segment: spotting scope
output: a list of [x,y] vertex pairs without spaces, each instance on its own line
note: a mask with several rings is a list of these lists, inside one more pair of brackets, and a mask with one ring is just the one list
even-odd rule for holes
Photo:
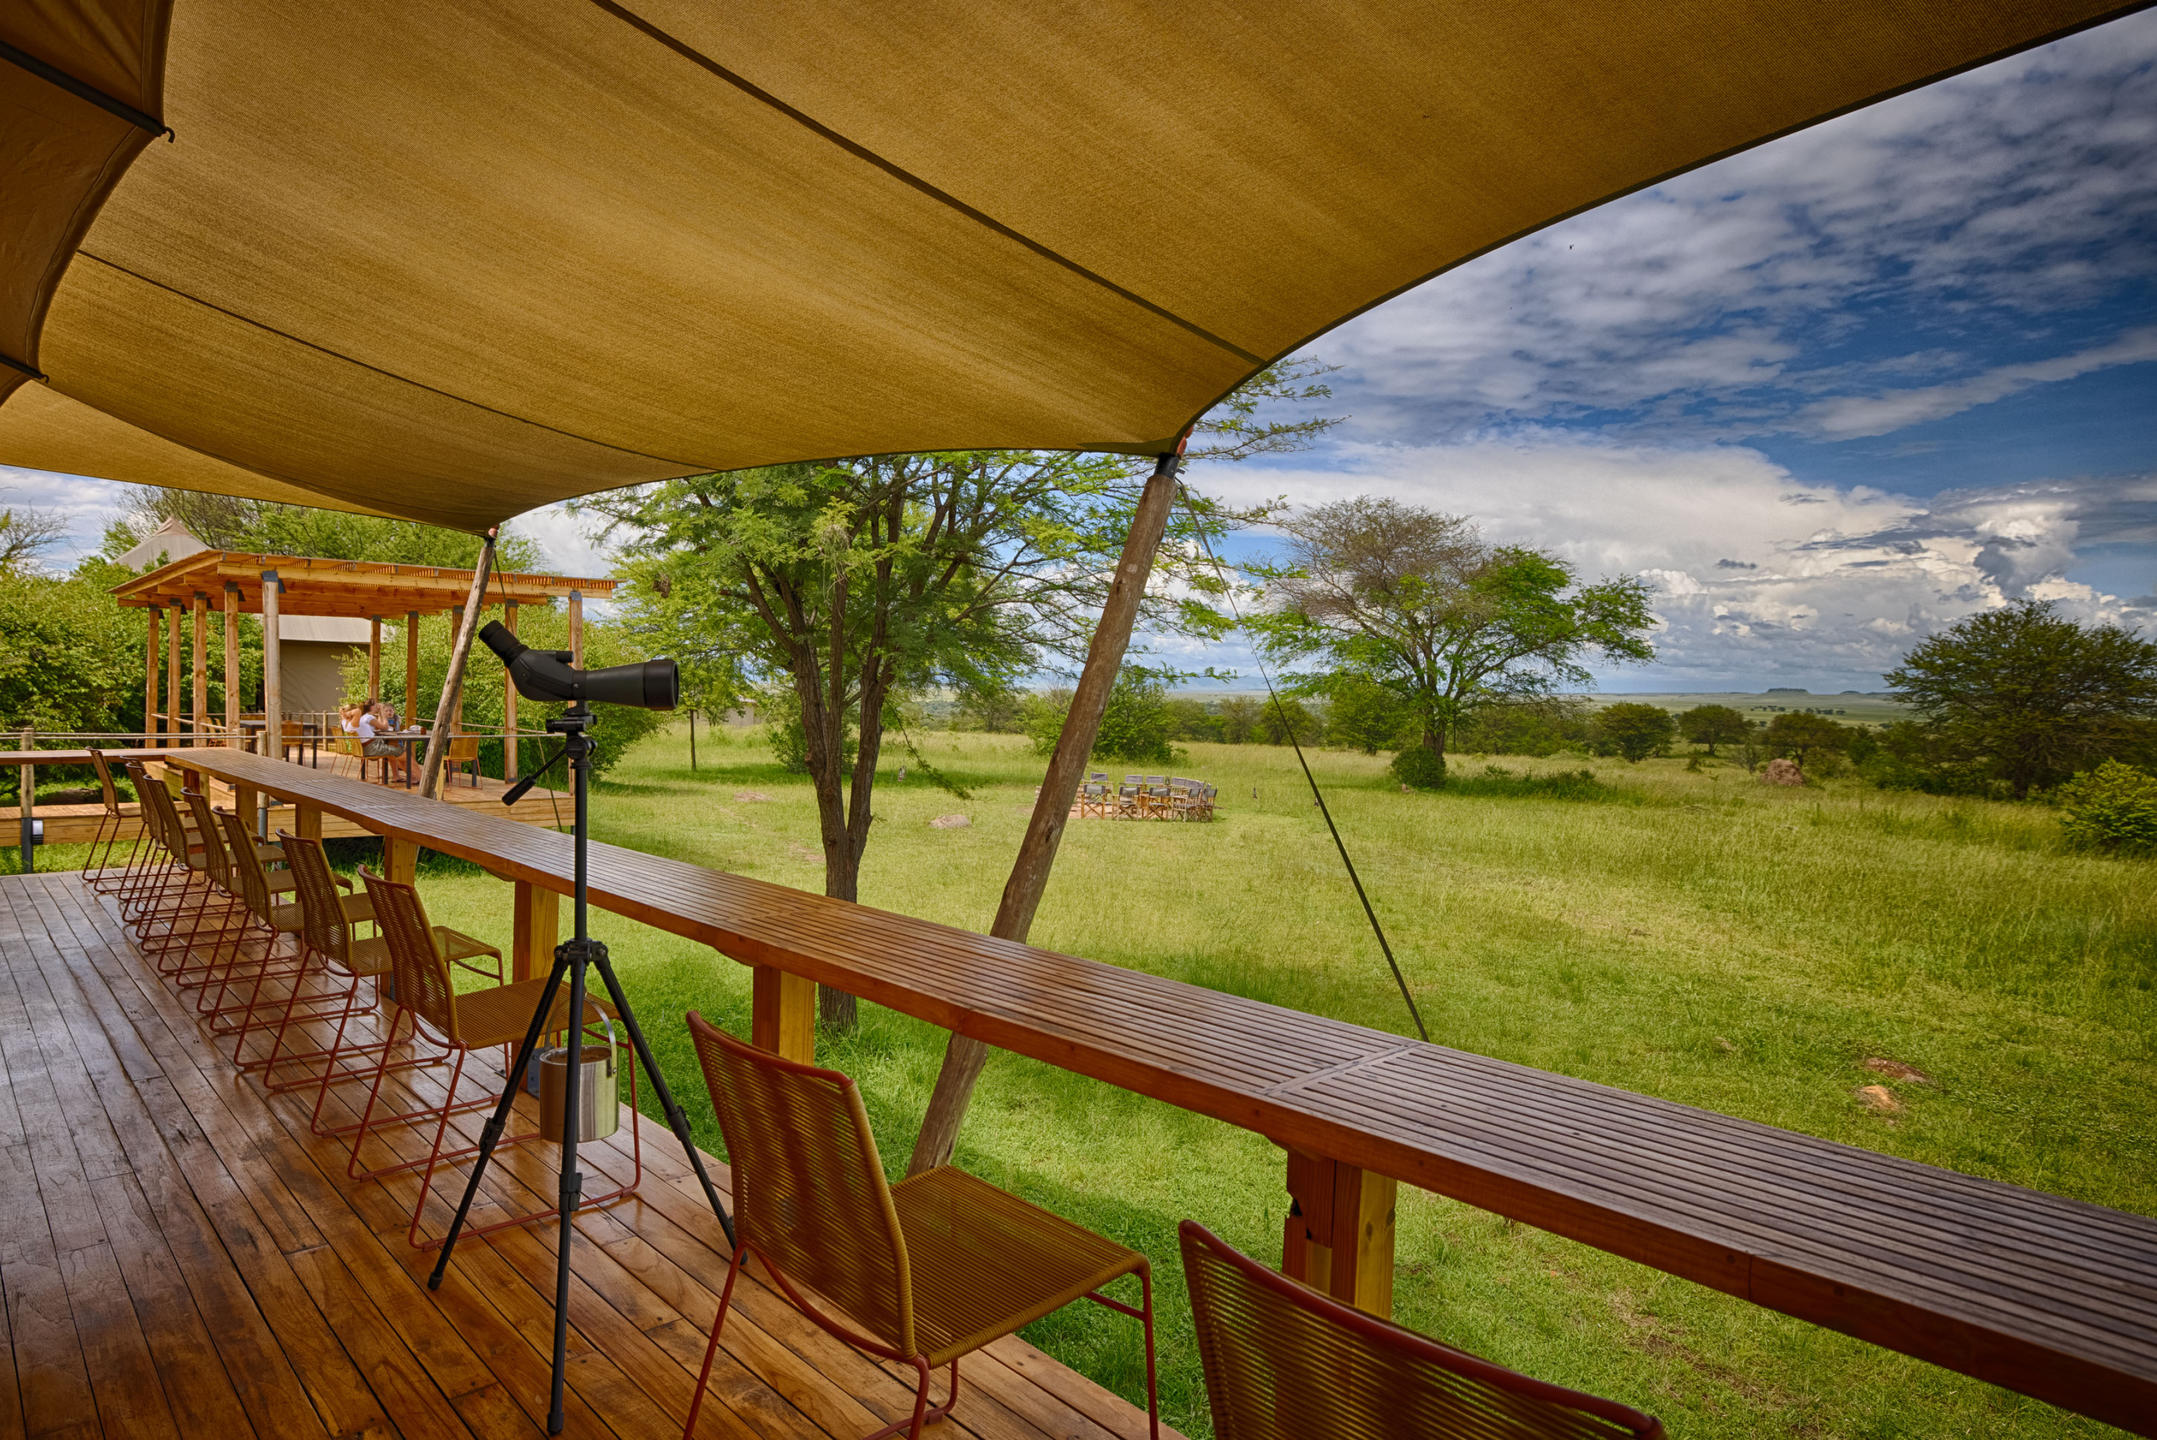
[[541,651],[524,645],[499,622],[489,622],[478,637],[502,660],[518,693],[526,699],[551,703],[612,704],[662,710],[676,708],[680,680],[676,663],[669,657],[596,669],[581,669],[571,664],[572,651]]

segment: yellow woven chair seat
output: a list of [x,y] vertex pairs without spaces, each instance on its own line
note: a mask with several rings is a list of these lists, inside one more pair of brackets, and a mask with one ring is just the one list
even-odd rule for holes
[[[456,1041],[470,1048],[479,1049],[514,1043],[523,1038],[546,982],[542,977],[501,986],[483,988],[459,994],[455,1003]],[[566,984],[558,993],[542,1034],[566,1031],[570,1014]],[[587,995],[586,1024],[593,1024],[614,1014],[607,1004]]]
[[916,1339],[931,1368],[968,1353],[1144,1267],[1145,1257],[953,1167],[944,1165],[890,1188],[910,1262]]

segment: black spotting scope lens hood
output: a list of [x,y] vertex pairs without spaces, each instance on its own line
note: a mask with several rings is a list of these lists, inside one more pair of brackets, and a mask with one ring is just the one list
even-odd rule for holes
[[499,622],[489,622],[478,637],[502,660],[519,695],[531,700],[556,703],[605,703],[653,709],[673,709],[678,702],[679,680],[676,662],[664,658],[597,669],[581,669],[571,665],[571,651],[540,651],[524,645]]

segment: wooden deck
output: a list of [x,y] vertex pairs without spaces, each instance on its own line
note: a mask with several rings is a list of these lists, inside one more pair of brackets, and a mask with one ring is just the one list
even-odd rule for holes
[[[0,1436],[522,1436],[544,1433],[554,1264],[551,1224],[462,1241],[441,1292],[424,1288],[426,1262],[403,1238],[416,1179],[350,1183],[341,1142],[313,1138],[296,1095],[268,1099],[200,1034],[192,1012],[136,953],[113,913],[71,874],[0,877],[0,1329],[7,1341],[0,1381]],[[570,1435],[678,1436],[725,1267],[725,1241],[669,1132],[646,1125],[642,1194],[578,1221],[567,1430]],[[761,1284],[738,1294],[699,1434],[796,1440],[856,1436],[901,1415],[911,1388],[809,1325]],[[953,1421],[932,1432],[954,1440],[1140,1440],[1144,1414],[1013,1338],[965,1362],[966,1393]],[[536,1210],[553,1188],[553,1151],[537,1144],[511,1149],[490,1171],[486,1206]],[[628,1125],[614,1139],[582,1151],[597,1179],[621,1174],[628,1163]]]

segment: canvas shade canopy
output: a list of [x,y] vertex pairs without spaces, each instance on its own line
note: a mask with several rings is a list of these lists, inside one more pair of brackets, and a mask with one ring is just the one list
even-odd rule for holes
[[[278,608],[283,615],[367,618],[406,613],[435,616],[464,606],[469,598],[475,571],[451,568],[206,550],[155,568],[113,590],[121,607],[186,609],[196,595],[221,596],[229,583],[237,591],[237,612],[262,614],[265,572],[275,572],[281,585]],[[558,598],[605,599],[615,590],[615,580],[493,571],[487,581],[486,604],[545,605]]]
[[[179,0],[166,19],[160,0],[13,0],[0,14],[11,51],[127,104],[93,104],[0,56],[8,204],[0,218],[0,313],[14,394],[0,406],[0,464],[359,508],[476,529],[549,501],[634,482],[781,461],[943,448],[1029,447],[1155,453],[1258,367],[1401,289],[1564,216],[1745,146],[2137,7],[2095,0],[1646,0],[1396,3],[1314,0],[1182,5],[762,0],[476,0],[456,5]],[[178,138],[143,146],[156,123]]]

